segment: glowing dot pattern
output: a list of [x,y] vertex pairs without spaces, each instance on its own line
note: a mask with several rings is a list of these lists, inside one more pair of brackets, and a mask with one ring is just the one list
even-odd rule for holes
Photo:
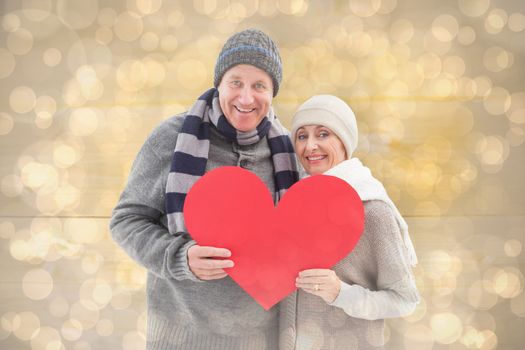
[[[284,78],[273,108],[287,127],[297,106],[313,94],[328,93],[339,95],[353,107],[359,123],[359,144],[356,154],[382,182],[408,222],[421,261],[414,273],[423,299],[411,316],[386,322],[385,347],[393,349],[478,349],[521,348],[525,324],[524,233],[524,201],[525,90],[519,77],[524,77],[523,48],[525,13],[519,1],[461,0],[424,3],[406,0],[318,1],[297,0],[195,1],[133,0],[108,3],[73,0],[27,0],[6,4],[0,20],[0,74],[2,107],[0,113],[0,238],[3,247],[1,287],[5,288],[0,309],[0,342],[8,348],[96,350],[101,346],[118,349],[144,349],[146,333],[145,271],[111,241],[107,221],[126,181],[134,156],[145,138],[159,121],[186,110],[201,92],[212,86],[216,56],[227,37],[246,27],[262,28],[280,44]],[[327,346],[316,335],[321,331],[312,323],[309,335],[297,341],[308,348]],[[329,313],[328,322],[335,327],[343,323],[340,313]]]

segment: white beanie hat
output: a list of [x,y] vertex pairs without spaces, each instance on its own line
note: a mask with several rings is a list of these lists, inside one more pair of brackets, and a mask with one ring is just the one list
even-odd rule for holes
[[353,152],[356,149],[358,140],[358,133],[357,124],[354,112],[344,101],[337,97],[332,95],[316,95],[307,100],[299,107],[292,120],[292,128],[291,133],[293,142],[295,142],[297,129],[306,125],[321,125],[328,128],[337,135],[344,145],[347,159],[350,159]]

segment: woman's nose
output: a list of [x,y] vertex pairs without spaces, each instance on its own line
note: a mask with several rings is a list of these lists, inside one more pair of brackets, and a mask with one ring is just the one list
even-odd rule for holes
[[310,138],[307,142],[307,150],[310,151],[316,150],[318,146],[317,143],[317,141]]

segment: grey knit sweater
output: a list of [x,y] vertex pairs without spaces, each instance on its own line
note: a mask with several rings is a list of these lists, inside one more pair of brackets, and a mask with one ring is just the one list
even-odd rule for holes
[[280,350],[298,350],[315,349],[320,350],[383,349],[384,341],[383,333],[385,317],[399,317],[412,311],[419,300],[419,296],[408,260],[398,225],[391,210],[385,202],[376,200],[364,201],[365,217],[365,227],[361,238],[353,251],[335,266],[334,270],[343,283],[340,294],[331,305],[319,297],[300,290],[287,297],[280,305]]
[[[278,307],[265,311],[229,277],[213,281],[200,281],[190,272],[187,261],[187,249],[195,243],[187,233],[181,232],[174,234],[168,233],[165,211],[165,188],[178,133],[182,126],[184,115],[179,115],[165,121],[152,132],[135,159],[127,184],[115,209],[110,224],[111,232],[114,239],[128,254],[148,270],[147,289],[148,323],[147,338],[148,349],[172,349],[205,350],[244,349],[249,350],[278,349]],[[209,156],[206,171],[222,166],[240,165],[256,174],[274,194],[273,165],[269,148],[266,138],[253,145],[241,146],[226,139],[211,127]]]

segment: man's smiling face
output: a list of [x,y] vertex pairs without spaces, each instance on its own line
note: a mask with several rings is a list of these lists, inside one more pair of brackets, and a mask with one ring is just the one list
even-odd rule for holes
[[254,66],[245,64],[240,64],[229,69],[224,75],[218,87],[220,106],[227,120],[235,129],[245,132],[255,130],[261,121],[268,113],[273,97],[273,85],[271,77],[264,71]]

